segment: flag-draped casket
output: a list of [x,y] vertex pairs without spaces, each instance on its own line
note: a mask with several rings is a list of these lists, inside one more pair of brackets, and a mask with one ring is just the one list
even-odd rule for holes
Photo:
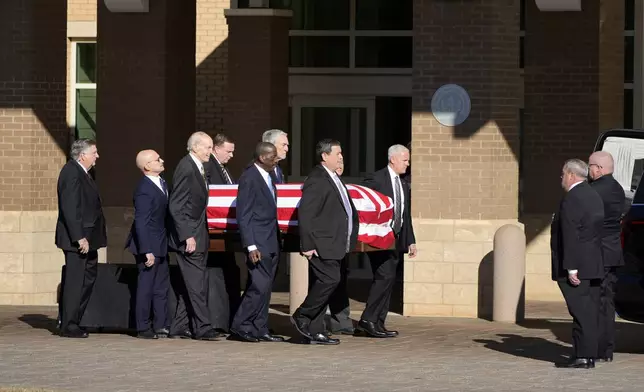
[[[390,198],[369,188],[357,185],[348,184],[347,189],[358,213],[359,219],[359,226],[358,241],[368,245],[374,248],[387,249],[393,245],[395,239],[391,226],[393,215],[393,202]],[[211,230],[237,231],[236,208],[237,185],[209,185],[209,201],[207,211],[208,225]],[[277,206],[279,226],[283,232],[291,234],[298,234],[298,209],[302,193],[302,184],[277,184]]]

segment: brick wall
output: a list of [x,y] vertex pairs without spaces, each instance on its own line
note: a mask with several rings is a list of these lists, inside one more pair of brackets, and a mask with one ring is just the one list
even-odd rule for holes
[[224,12],[230,5],[230,0],[197,0],[196,39],[196,126],[198,130],[203,130],[213,134],[224,131],[224,113],[226,105],[227,95],[228,35],[228,28]]
[[66,0],[5,0],[0,16],[0,108],[0,210],[27,211],[54,209],[56,205],[56,181],[58,170],[64,162],[69,133],[65,116],[66,54]]
[[288,32],[290,24],[290,16],[248,16],[255,12],[291,13],[290,11],[274,10],[264,10],[258,11],[250,10],[236,10],[236,14],[227,18],[229,27],[228,48],[228,99],[225,120],[226,132],[235,140],[237,155],[230,163],[233,173],[240,174],[242,170],[252,158],[252,153],[257,142],[261,141],[261,135],[265,130],[273,128],[288,129]]
[[68,21],[95,21],[97,17],[97,0],[67,0],[68,4]]

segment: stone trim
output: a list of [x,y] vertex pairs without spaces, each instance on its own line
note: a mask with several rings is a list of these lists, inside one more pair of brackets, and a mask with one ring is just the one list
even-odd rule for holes
[[224,10],[224,14],[226,17],[249,16],[259,16],[266,17],[264,16],[283,17],[292,17],[293,13],[291,10],[276,9],[258,8],[237,8],[235,9],[228,9]]
[[537,7],[542,11],[582,11],[581,0],[535,0]]
[[97,38],[97,22],[93,21],[68,21],[67,26],[67,38]]

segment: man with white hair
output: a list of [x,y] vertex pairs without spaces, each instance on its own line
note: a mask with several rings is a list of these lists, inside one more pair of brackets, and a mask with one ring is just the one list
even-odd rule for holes
[[[194,338],[198,340],[215,340],[222,335],[212,328],[207,302],[208,290],[207,260],[209,241],[206,214],[209,195],[206,172],[203,164],[209,161],[213,148],[213,139],[205,132],[195,132],[190,137],[187,144],[188,154],[177,164],[173,177],[173,190],[170,195],[169,204],[169,212],[174,223],[171,228],[170,247],[177,251],[177,260],[185,286],[184,290],[178,295],[176,312],[170,330],[169,338]],[[192,332],[188,329],[191,324],[194,329]]]
[[368,253],[373,273],[373,280],[364,311],[358,324],[357,329],[372,337],[383,338],[396,337],[399,332],[385,329],[385,322],[389,309],[390,300],[396,278],[397,266],[404,258],[403,254],[407,252],[410,258],[416,257],[415,237],[411,218],[410,201],[411,192],[408,183],[400,177],[408,170],[410,156],[409,151],[405,146],[397,144],[391,146],[388,150],[388,165],[365,179],[364,185],[391,198],[394,203],[394,215],[392,223],[392,227],[395,237],[394,249],[370,252]]
[[590,185],[602,198],[604,209],[604,223],[601,238],[604,272],[600,289],[598,361],[603,362],[612,362],[614,349],[615,324],[614,285],[617,281],[616,268],[624,265],[623,251],[621,245],[621,220],[625,206],[625,193],[623,188],[613,176],[614,161],[610,153],[603,151],[596,151],[589,158],[589,172],[591,181]]
[[572,337],[573,341],[573,354],[568,361],[554,364],[561,368],[594,368],[598,346],[598,315],[600,282],[604,275],[601,248],[601,239],[604,220],[604,209],[602,199],[587,182],[588,165],[579,159],[570,159],[564,164],[561,175],[561,184],[566,193],[560,204],[559,210],[554,216],[551,229],[552,279],[557,282],[566,302],[569,312],[573,319]]
[[70,338],[88,338],[87,332],[80,328],[80,323],[91,296],[97,274],[98,249],[106,246],[106,231],[101,199],[96,185],[88,171],[94,167],[99,156],[95,141],[87,139],[78,139],[71,145],[71,160],[64,165],[60,172],[57,185],[58,207],[58,216],[55,235],[55,245],[64,252],[65,262],[65,273],[63,277],[62,305],[60,311],[61,324],[60,336]]
[[[274,144],[277,150],[277,156],[279,161],[286,159],[287,154],[289,149],[289,144],[288,137],[287,133],[281,130],[277,129],[272,129],[264,132],[262,137],[262,141]],[[284,183],[285,179],[282,170],[278,164],[275,168],[274,171],[276,179],[276,183]]]

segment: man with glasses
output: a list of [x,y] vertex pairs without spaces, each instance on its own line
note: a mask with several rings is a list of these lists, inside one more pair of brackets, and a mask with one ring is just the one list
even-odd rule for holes
[[624,265],[624,261],[621,244],[621,220],[624,210],[626,198],[624,190],[613,176],[614,161],[610,153],[603,151],[599,151],[592,154],[589,158],[589,176],[591,180],[591,186],[600,196],[603,202],[604,212],[604,220],[601,238],[604,272],[600,288],[599,309],[599,329],[598,362],[612,362],[613,358],[615,331],[615,320],[614,285],[617,281],[616,272],[617,268]]
[[65,271],[62,284],[62,300],[60,336],[71,338],[88,338],[87,332],[80,328],[80,323],[91,296],[97,273],[98,249],[105,247],[107,242],[105,224],[101,200],[97,186],[89,173],[99,157],[95,141],[87,139],[78,139],[71,145],[71,159],[60,171],[57,187],[58,205],[58,216],[55,237],[55,245],[65,253]]
[[[135,256],[138,272],[136,300],[136,319],[138,338],[149,339],[156,339],[160,337],[167,337],[169,332],[167,311],[168,303],[168,293],[170,285],[169,270],[167,257],[168,241],[166,222],[169,192],[166,182],[160,175],[164,170],[164,162],[155,150],[143,150],[136,156],[136,164],[143,175],[134,193],[135,217],[127,241],[126,246]],[[153,322],[150,321],[151,309],[153,314]]]

